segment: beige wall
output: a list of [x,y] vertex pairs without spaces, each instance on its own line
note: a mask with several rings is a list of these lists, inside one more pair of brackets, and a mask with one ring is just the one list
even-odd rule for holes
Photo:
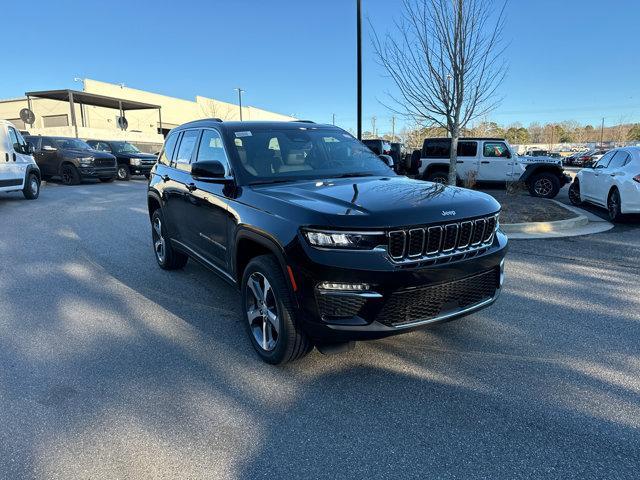
[[[200,96],[193,101],[185,100],[85,78],[83,87],[86,92],[147,103],[161,106],[163,128],[172,128],[186,122],[204,118],[216,117],[230,121],[239,119],[239,109],[236,105]],[[119,114],[117,110],[91,106],[81,106],[76,103],[75,112],[80,138],[128,139],[127,140],[155,143],[162,142],[162,136],[157,133],[159,119],[157,110],[141,110],[127,111],[125,115],[128,121],[128,130],[124,132],[117,128],[116,119]],[[56,115],[67,115],[71,126],[70,108],[68,103],[44,99],[32,99],[32,108],[36,116],[34,127],[26,126],[30,133],[56,135],[75,136],[73,127],[44,128],[43,116]],[[285,121],[294,120],[292,116],[283,115],[250,106],[243,106],[243,120],[268,120]],[[26,97],[20,99],[0,100],[0,119],[18,119],[20,109],[27,107]],[[84,113],[85,127],[82,127],[82,115]]]

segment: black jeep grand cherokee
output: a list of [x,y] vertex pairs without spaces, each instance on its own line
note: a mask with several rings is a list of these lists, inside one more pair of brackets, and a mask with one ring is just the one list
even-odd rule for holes
[[498,228],[499,205],[490,195],[399,176],[365,146],[340,128],[308,122],[226,122],[203,120],[179,126],[169,134],[149,184],[148,202],[156,260],[163,269],[183,268],[190,256],[240,288],[245,325],[254,348],[265,362],[280,364],[303,356],[316,345],[322,352],[358,340],[380,338],[467,314],[493,303],[501,289],[507,238]]

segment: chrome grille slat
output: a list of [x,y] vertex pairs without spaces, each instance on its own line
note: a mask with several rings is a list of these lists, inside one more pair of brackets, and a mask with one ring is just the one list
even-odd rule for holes
[[454,261],[482,254],[494,240],[498,215],[491,215],[483,218],[458,222],[452,222],[429,227],[416,227],[396,230],[388,232],[388,252],[393,261],[397,263],[423,261],[441,262],[447,260]]

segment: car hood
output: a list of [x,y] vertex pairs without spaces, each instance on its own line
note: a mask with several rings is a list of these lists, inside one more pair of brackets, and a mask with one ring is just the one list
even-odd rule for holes
[[95,150],[79,149],[61,149],[64,155],[70,157],[78,158],[87,157],[91,157],[99,159],[106,158],[114,159],[114,156],[108,153]]
[[[251,187],[252,193],[262,198],[251,199],[253,204],[286,218],[300,217],[315,218],[321,213],[326,225],[344,228],[381,228],[407,226],[456,220],[492,214],[500,210],[500,205],[492,196],[471,190],[412,179],[400,176],[387,177],[367,177],[310,181]],[[300,215],[305,212],[311,215]]]
[[158,158],[154,155],[140,152],[141,153],[122,153],[116,154],[119,156],[118,157],[131,159],[135,158],[147,160],[155,160]]

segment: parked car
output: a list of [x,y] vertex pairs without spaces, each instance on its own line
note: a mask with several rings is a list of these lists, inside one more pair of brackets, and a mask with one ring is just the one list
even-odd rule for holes
[[350,346],[353,341],[380,338],[458,317],[492,304],[501,290],[507,238],[498,228],[499,204],[487,194],[413,180],[396,174],[378,157],[347,132],[335,126],[295,122],[225,122],[201,119],[172,129],[152,174],[148,190],[148,204],[155,259],[162,269],[181,269],[191,257],[211,269],[240,290],[243,321],[255,351],[266,362],[279,364],[302,357],[316,346],[322,351]]
[[[461,184],[470,176],[475,176],[475,181],[484,183],[503,184],[507,182],[523,182],[528,188],[531,195],[546,198],[555,198],[561,187],[571,181],[570,177],[563,172],[561,160],[544,157],[518,157],[505,139],[501,138],[464,138],[459,140],[457,155],[457,170],[458,180]],[[447,184],[451,143],[451,138],[426,138],[423,145],[418,176],[424,180]]]
[[405,154],[405,150],[403,144],[399,142],[392,142],[388,145],[390,145],[390,156],[393,158],[397,173],[400,173],[400,170],[404,171],[406,170],[405,165],[403,162]]
[[383,159],[383,161],[395,171],[397,171],[399,165],[395,158],[393,154],[391,145],[388,141],[381,139],[365,139],[361,141],[370,149],[370,150]]
[[575,165],[575,163],[578,157],[579,157],[585,153],[586,152],[582,151],[580,152],[576,152],[564,158],[563,161],[564,165],[571,166]]
[[98,179],[102,182],[112,182],[116,175],[116,165],[115,156],[94,150],[85,142],[76,138],[41,136],[27,136],[26,140],[32,147],[35,160],[41,171],[43,179],[50,179],[58,176],[65,185],[77,185],[84,179]]
[[611,150],[601,157],[593,167],[584,168],[578,172],[569,189],[569,199],[575,206],[585,202],[608,208],[609,218],[614,222],[619,220],[623,214],[640,213],[640,147],[624,147]]
[[141,152],[135,145],[125,141],[95,140],[90,139],[86,142],[97,150],[110,153],[116,157],[118,166],[117,177],[120,180],[126,181],[130,179],[132,175],[143,175],[148,179],[151,169],[158,159],[156,155]]
[[0,192],[4,192],[21,191],[26,199],[37,199],[39,195],[41,182],[41,176],[40,171],[31,154],[32,152],[31,148],[17,129],[12,123],[5,120],[0,120]]
[[590,167],[600,160],[606,152],[605,150],[597,149],[593,149],[582,153],[576,157],[573,161],[573,165],[581,167]]

